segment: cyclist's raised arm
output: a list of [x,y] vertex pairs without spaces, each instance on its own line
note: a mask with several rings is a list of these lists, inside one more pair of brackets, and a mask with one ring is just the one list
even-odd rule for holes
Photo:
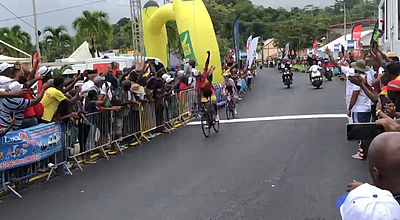
[[207,58],[205,64],[204,71],[207,71],[208,69],[209,64],[210,60],[210,51],[207,51],[207,55],[208,53]]

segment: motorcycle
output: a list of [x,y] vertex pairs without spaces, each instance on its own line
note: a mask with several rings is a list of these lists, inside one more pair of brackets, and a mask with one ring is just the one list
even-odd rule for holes
[[286,67],[283,63],[281,68],[283,69],[282,73],[282,75],[283,73],[282,78],[284,85],[286,85],[288,89],[292,86],[290,85],[293,84],[293,74],[291,70],[292,66],[291,63],[289,67]]
[[333,73],[333,67],[327,65],[330,63],[328,61],[324,61],[324,67],[323,65],[324,75],[328,81],[332,81]]
[[328,81],[332,81],[333,73],[333,68],[331,67],[325,67],[324,70],[324,74],[326,78]]
[[317,65],[313,65],[315,66],[310,67],[309,74],[310,72],[310,77],[312,85],[318,89],[322,86],[323,82],[323,76],[321,72],[321,67]]

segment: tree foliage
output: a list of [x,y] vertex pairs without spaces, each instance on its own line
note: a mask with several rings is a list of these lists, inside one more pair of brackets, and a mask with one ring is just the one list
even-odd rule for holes
[[[284,47],[287,42],[296,50],[311,47],[314,39],[319,39],[325,35],[329,25],[343,23],[342,0],[338,1],[334,8],[325,8],[308,12],[298,8],[292,8],[290,11],[284,8],[276,8],[257,6],[253,5],[251,0],[203,0],[211,17],[220,49],[221,55],[226,55],[233,46],[233,24],[237,17],[240,17],[240,48],[244,47],[247,39],[250,35],[263,37],[263,39],[276,38],[276,42],[279,47]],[[104,51],[110,49],[121,49],[125,51],[132,47],[132,24],[129,18],[121,18],[116,24],[110,25],[107,13],[100,11],[92,12],[85,10],[82,15],[74,20],[72,25],[76,32],[75,36],[68,36],[65,28],[61,26],[56,28],[51,27],[45,28],[43,41],[40,46],[45,56],[50,60],[66,57],[70,53],[84,41],[88,41],[93,56],[95,51]],[[344,0],[347,10],[347,20],[351,21],[369,18],[377,18],[377,7],[379,0]],[[29,34],[22,30],[20,26],[14,26],[10,28],[0,28],[0,39],[29,53],[33,51],[33,46]],[[168,22],[166,26],[170,51],[179,57],[183,56],[179,35],[175,22]],[[10,56],[21,56],[21,54],[10,48],[3,46],[3,53]]]
[[95,51],[103,51],[108,49],[112,46],[113,36],[113,28],[110,24],[108,20],[108,14],[102,11],[98,11],[92,12],[86,10],[83,11],[83,15],[77,18],[73,22],[73,26],[77,33],[78,42],[82,43],[84,41],[88,41],[91,47],[92,51],[91,51],[93,56]]
[[[290,43],[294,49],[301,49],[311,47],[314,39],[319,39],[325,35],[329,25],[335,24],[343,22],[343,12],[341,11],[342,5],[338,3],[334,9],[326,8],[309,12],[299,8],[293,8],[289,11],[283,8],[268,8],[253,5],[250,0],[204,0],[207,8],[211,16],[221,49],[221,54],[227,54],[227,48],[233,48],[232,29],[234,20],[240,15],[240,48],[244,47],[247,39],[250,35],[263,37],[263,39],[276,38],[277,46],[284,47],[286,43]],[[377,0],[370,1],[362,0],[345,0],[348,21],[375,17],[377,13]]]
[[71,36],[67,33],[67,30],[65,26],[60,26],[56,28],[50,27],[46,27],[44,30],[44,39],[42,43],[43,45],[42,44],[43,51],[42,49],[42,54],[46,56],[48,61],[53,61],[56,59],[65,58],[68,54],[72,53],[72,40]]
[[[29,34],[27,32],[23,31],[19,25],[15,25],[10,28],[6,27],[2,28],[0,28],[0,40],[2,40],[7,43],[28,53],[34,52],[33,51],[33,46],[31,42],[31,38]],[[2,45],[2,52],[4,55],[16,57],[22,56],[24,57],[26,56],[17,51],[9,47]]]

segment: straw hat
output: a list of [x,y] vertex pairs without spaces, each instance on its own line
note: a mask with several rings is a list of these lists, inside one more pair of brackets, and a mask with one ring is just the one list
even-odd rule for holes
[[131,90],[130,88],[131,92],[138,94],[146,93],[145,92],[143,87],[136,83],[132,83],[131,88]]

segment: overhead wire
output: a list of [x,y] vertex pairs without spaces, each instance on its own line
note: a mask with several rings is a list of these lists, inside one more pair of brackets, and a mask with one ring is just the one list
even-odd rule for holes
[[0,6],[2,7],[17,18],[14,19],[18,19],[20,20],[27,25],[32,28],[35,29],[35,27],[29,23],[24,20],[19,16],[12,11],[3,4],[0,2]]
[[[43,15],[52,13],[56,12],[63,11],[75,8],[79,8],[80,7],[94,4],[106,1],[107,0],[96,0],[98,1],[94,1],[82,4],[67,7],[51,10],[46,11],[37,13],[37,15]],[[0,22],[2,22],[14,20],[31,17],[35,16],[32,14],[29,15],[20,16],[17,18],[12,18],[4,19],[0,20]]]

